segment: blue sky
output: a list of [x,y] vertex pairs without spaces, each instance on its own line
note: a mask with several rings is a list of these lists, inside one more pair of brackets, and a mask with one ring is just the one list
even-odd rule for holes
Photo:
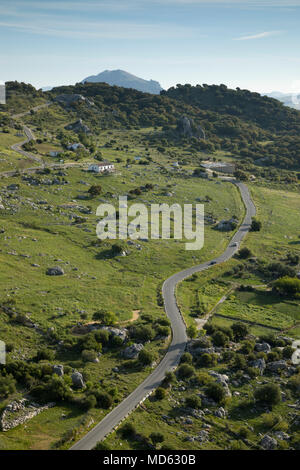
[[0,80],[15,80],[28,82],[37,87],[76,83],[91,74],[96,74],[106,69],[122,69],[144,78],[158,80],[164,88],[181,83],[224,83],[231,87],[239,87],[261,92],[276,91],[291,92],[300,91],[300,27],[300,0],[118,0],[0,0]]

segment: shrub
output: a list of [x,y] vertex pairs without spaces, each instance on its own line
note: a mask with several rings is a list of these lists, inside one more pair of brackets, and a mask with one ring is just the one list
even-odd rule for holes
[[44,360],[48,360],[50,361],[54,359],[55,357],[55,352],[49,349],[43,348],[37,352],[36,359],[37,361]]
[[238,257],[241,259],[246,259],[253,255],[252,254],[251,250],[246,247],[245,247],[241,249],[240,249],[238,253]]
[[93,185],[89,188],[88,193],[93,197],[101,194],[102,189],[100,185]]
[[106,325],[113,325],[116,323],[117,319],[116,315],[112,312],[110,312],[104,309],[100,309],[102,310],[96,311],[93,315],[93,320],[95,320],[101,322],[101,324]]
[[196,409],[201,408],[201,398],[196,395],[191,395],[185,399],[185,405],[190,408]]
[[198,333],[198,331],[195,325],[190,325],[187,329],[187,333],[189,337],[193,339],[194,337],[195,339]]
[[158,432],[152,432],[149,437],[154,445],[155,445],[164,441],[164,437],[162,433]]
[[142,325],[144,326],[139,326],[135,327],[132,331],[132,335],[134,339],[138,340],[143,342],[150,341],[155,337],[155,333],[152,327],[148,325]]
[[255,400],[263,404],[265,404],[269,406],[272,406],[276,405],[281,402],[281,394],[279,386],[276,384],[271,383],[261,386],[255,390],[254,395]]
[[181,357],[181,363],[186,363],[191,364],[193,359],[192,355],[189,353],[188,352],[184,353]]
[[240,340],[245,338],[249,333],[249,328],[247,324],[240,322],[234,322],[231,327],[234,335],[234,337],[236,340]]
[[145,351],[144,349],[140,351],[138,357],[138,361],[143,365],[151,365],[154,360],[154,358],[153,354],[148,351]]
[[6,398],[11,394],[16,392],[16,382],[14,378],[10,373],[9,375],[3,376],[0,375],[0,398]]
[[257,220],[259,219],[253,218],[252,221],[250,229],[250,231],[256,231],[256,232],[261,230],[262,225],[261,221]]
[[218,347],[223,347],[227,344],[228,340],[228,337],[221,331],[216,331],[212,336],[212,340],[214,345]]
[[198,361],[198,364],[203,367],[215,367],[217,364],[217,356],[214,354],[205,353],[201,355]]
[[168,385],[173,383],[176,382],[176,376],[173,372],[169,371],[167,373],[166,371],[165,377],[163,381],[164,386],[165,385]]
[[191,377],[195,374],[195,370],[194,367],[188,364],[183,364],[179,366],[178,371],[178,376],[182,379],[190,378]]
[[214,383],[209,384],[206,390],[206,392],[207,396],[214,400],[215,402],[219,403],[223,403],[225,399],[226,395],[226,394],[225,390],[221,384],[213,382]]
[[135,426],[131,423],[125,423],[120,429],[120,434],[121,434],[123,439],[130,439],[132,438],[137,434]]
[[160,387],[158,387],[155,392],[155,398],[159,400],[161,400],[165,398],[166,394],[166,390],[164,388]]
[[81,354],[82,360],[85,362],[94,362],[96,358],[96,353],[94,351],[90,350],[83,350]]

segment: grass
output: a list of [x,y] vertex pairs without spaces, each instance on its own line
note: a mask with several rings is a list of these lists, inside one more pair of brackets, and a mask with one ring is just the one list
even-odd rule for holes
[[[229,183],[215,184],[215,181],[206,181],[180,174],[165,174],[168,158],[153,150],[153,162],[146,166],[134,164],[127,168],[125,164],[129,152],[102,148],[103,156],[114,162],[117,170],[113,176],[98,176],[76,168],[68,169],[65,177],[70,184],[62,186],[30,186],[18,176],[0,180],[0,190],[5,197],[7,185],[18,182],[20,189],[2,202],[8,208],[3,214],[1,226],[6,230],[1,236],[0,260],[2,268],[0,276],[0,298],[2,302],[11,299],[15,301],[17,311],[27,314],[44,332],[52,326],[62,340],[72,334],[72,327],[80,321],[87,322],[91,320],[93,313],[101,307],[115,312],[120,323],[131,319],[133,310],[140,310],[142,314],[150,314],[153,319],[166,316],[163,309],[157,302],[157,293],[163,280],[175,272],[221,253],[228,242],[229,235],[215,231],[208,225],[205,229],[206,244],[200,252],[185,251],[184,240],[152,240],[140,242],[141,250],[128,246],[128,257],[107,257],[111,246],[109,241],[94,245],[97,240],[95,232],[97,220],[95,213],[97,207],[102,200],[118,204],[117,197],[147,182],[157,186],[149,192],[145,193],[131,202],[159,203],[163,202],[196,203],[196,198],[210,196],[211,200],[204,209],[218,218],[235,214],[241,219],[244,210],[237,189]],[[66,432],[76,427],[85,414],[74,411],[72,419],[59,419],[64,406],[60,406],[46,411],[26,424],[1,436],[0,448],[11,448],[12,439],[14,448],[49,448]],[[108,386],[118,385],[119,401],[129,394],[149,373],[150,369],[137,369],[123,370],[119,352],[113,350],[102,354],[99,364],[83,363],[80,358],[59,353],[54,361],[73,367],[87,374],[92,382],[97,383],[101,380]],[[3,313],[0,318],[1,340],[14,344],[14,351],[8,354],[13,359],[31,359],[41,347],[47,344],[44,337],[32,329],[12,323]],[[85,194],[91,184],[101,184],[102,193],[99,197],[82,201],[77,199],[78,194]],[[143,147],[138,140],[139,132],[133,132],[127,136],[131,156],[141,152]],[[146,347],[156,353],[158,358],[164,354],[167,344],[161,341],[154,341]],[[56,265],[63,267],[66,275],[59,277],[46,276],[46,268]],[[91,206],[91,215],[81,214],[77,208],[67,207],[74,200],[78,206]],[[83,215],[87,219],[83,224],[73,225],[74,215]],[[106,412],[102,410],[92,410],[95,422],[100,420]],[[167,189],[173,193],[172,197],[161,196]],[[115,374],[111,371],[116,366],[121,367],[120,373]],[[51,178],[57,174],[53,169],[45,178]],[[111,134],[106,132],[102,139],[111,139]],[[125,133],[119,133],[113,137],[119,139]],[[43,430],[40,442],[37,437],[41,432],[41,425]],[[6,141],[3,148],[11,143]],[[42,200],[47,204],[37,204]]]

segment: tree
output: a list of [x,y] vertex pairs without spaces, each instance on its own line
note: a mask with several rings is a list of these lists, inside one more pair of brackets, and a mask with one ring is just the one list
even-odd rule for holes
[[198,333],[198,331],[195,325],[190,325],[187,329],[187,333],[189,337],[193,339],[194,337],[195,339]]
[[158,445],[156,444],[161,443],[164,441],[164,437],[162,433],[158,432],[152,432],[149,437],[154,445]]
[[191,364],[193,359],[191,354],[187,352],[185,353],[181,356],[181,363],[186,363]]
[[300,296],[300,279],[292,278],[286,276],[275,281],[273,285],[273,290],[281,295],[287,296],[291,296],[296,298]]
[[280,403],[281,401],[281,394],[280,387],[276,384],[271,383],[261,386],[255,390],[254,395],[255,400],[263,404],[265,404],[271,406],[271,407]]
[[88,193],[93,197],[94,197],[101,194],[102,189],[100,185],[93,185],[89,188]]
[[240,249],[238,253],[238,255],[240,259],[244,259],[249,258],[252,254],[251,250],[246,247],[245,247],[241,249]]
[[126,423],[121,427],[120,432],[123,438],[125,439],[129,439],[133,438],[136,434],[136,430],[135,426],[131,423]]
[[256,231],[256,232],[261,230],[262,226],[261,220],[260,222],[258,219],[254,218],[253,217],[250,229],[250,231]]
[[244,339],[249,333],[249,329],[248,325],[242,322],[236,322],[232,324],[231,328],[234,334],[234,338],[239,341],[240,340]]
[[163,400],[161,399],[165,398],[166,394],[166,390],[164,388],[160,387],[158,387],[155,392],[155,398],[159,400]]

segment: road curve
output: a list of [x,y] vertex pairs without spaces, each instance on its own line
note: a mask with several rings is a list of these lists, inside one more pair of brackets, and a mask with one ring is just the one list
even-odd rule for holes
[[[173,275],[164,282],[162,289],[165,309],[166,313],[170,320],[172,329],[172,341],[166,354],[162,360],[152,373],[126,398],[107,415],[90,431],[80,440],[69,449],[72,450],[92,450],[98,442],[102,440],[126,417],[144,400],[151,394],[154,389],[158,387],[164,378],[167,371],[170,371],[178,366],[180,358],[186,347],[187,341],[186,327],[179,309],[176,302],[175,291],[177,284],[181,281],[195,273],[205,270],[212,266],[208,260],[207,262],[191,267]],[[230,259],[239,248],[232,245],[236,242],[239,244],[248,232],[251,224],[251,219],[255,215],[256,211],[248,189],[245,184],[231,180],[239,189],[246,209],[246,214],[243,222],[233,237],[229,245],[223,254],[213,260],[218,264],[222,263]]]
[[[43,160],[36,156],[31,153],[27,152],[22,149],[22,145],[36,139],[33,133],[30,128],[25,125],[22,125],[26,138],[25,140],[12,145],[11,148],[13,150],[29,159],[37,162],[43,164]],[[37,111],[41,109],[49,106],[53,103],[49,102],[48,102],[43,104],[42,104],[32,108],[29,110],[25,112],[17,114],[12,115],[11,118],[13,119],[17,119],[25,116],[30,114],[32,110],[33,111]]]

